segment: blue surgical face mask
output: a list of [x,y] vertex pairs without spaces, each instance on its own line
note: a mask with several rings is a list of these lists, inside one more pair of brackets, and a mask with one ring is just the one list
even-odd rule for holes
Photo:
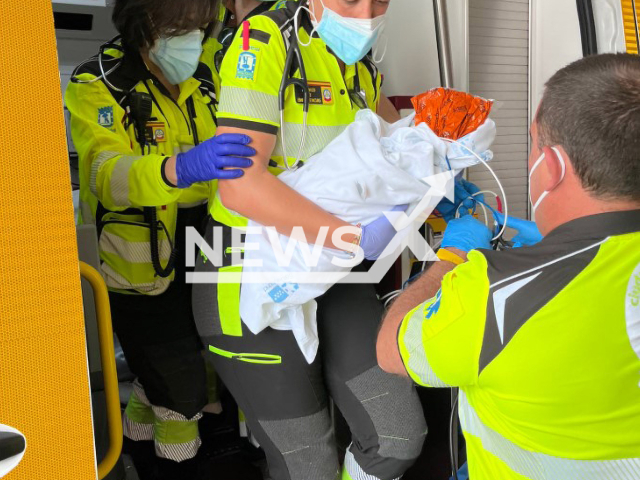
[[198,66],[200,57],[202,53],[202,43],[204,35],[201,30],[195,30],[186,34],[180,36],[165,38],[159,38],[154,45],[149,51],[149,57],[161,70],[168,81],[174,85],[181,83],[191,77],[195,72]]
[[322,1],[324,9],[322,17],[316,28],[318,35],[334,53],[338,57],[347,65],[352,65],[363,59],[372,48],[378,39],[380,34],[384,28],[386,21],[385,15],[370,19],[364,19],[345,17],[326,7]]

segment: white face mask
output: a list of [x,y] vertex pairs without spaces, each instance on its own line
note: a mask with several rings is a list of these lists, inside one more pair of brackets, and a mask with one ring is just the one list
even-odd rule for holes
[[[549,190],[545,190],[540,196],[536,202],[533,202],[531,195],[531,179],[534,172],[545,158],[544,152],[536,161],[532,167],[529,174],[529,198],[532,205],[532,210],[534,214],[544,199],[550,192]],[[562,182],[565,176],[566,170],[566,164],[564,159],[558,148],[554,147],[551,147],[555,152],[560,163],[562,167],[561,177],[555,186],[554,189]]]
[[195,72],[198,66],[200,57],[202,53],[202,42],[205,34],[199,29],[180,36],[165,38],[159,38],[154,45],[149,51],[149,57],[161,70],[169,82],[174,85],[181,83],[191,77]]

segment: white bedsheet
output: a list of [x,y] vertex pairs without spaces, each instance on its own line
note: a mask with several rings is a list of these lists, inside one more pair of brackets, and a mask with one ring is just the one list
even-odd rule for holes
[[[319,206],[349,223],[366,225],[397,205],[409,204],[411,209],[426,195],[429,187],[423,179],[448,170],[457,171],[478,163],[476,158],[458,145],[447,143],[437,137],[425,124],[413,127],[413,115],[390,126],[369,109],[358,113],[355,121],[320,153],[311,158],[298,170],[280,174],[279,179]],[[251,273],[279,272],[264,283],[244,281],[241,287],[240,310],[242,320],[255,335],[267,327],[292,331],[307,361],[311,363],[317,354],[318,342],[315,299],[332,287],[332,282],[316,283],[290,282],[291,272],[341,272],[346,276],[351,269],[334,264],[334,257],[349,258],[335,250],[299,243],[293,249],[290,265],[285,267],[278,263],[273,242],[277,242],[285,253],[291,238],[276,233],[273,229],[255,228],[261,225],[250,221],[245,241],[243,280]],[[486,161],[491,160],[492,154],[489,148],[495,137],[495,123],[488,119],[480,128],[459,141],[479,154]],[[310,265],[308,259],[316,252],[317,265]]]

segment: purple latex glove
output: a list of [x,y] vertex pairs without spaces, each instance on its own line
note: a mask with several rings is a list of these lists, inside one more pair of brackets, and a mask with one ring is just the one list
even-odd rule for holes
[[468,211],[474,207],[476,202],[474,198],[480,201],[484,201],[484,197],[482,194],[472,198],[472,194],[479,192],[480,190],[476,185],[462,178],[455,181],[454,196],[455,194],[454,202],[452,202],[446,198],[442,199],[436,208],[447,222],[451,221],[455,218],[456,212],[460,207],[464,207],[460,211],[460,216],[464,216],[468,214]]
[[[360,246],[364,252],[365,258],[369,260],[376,260],[395,236],[397,232],[389,220],[384,215],[369,224],[362,227]],[[409,205],[400,205],[393,208],[391,211],[406,211]]]
[[485,225],[469,215],[460,218],[451,220],[446,228],[441,246],[442,248],[451,247],[457,248],[465,252],[480,248],[487,249],[491,249],[491,245],[492,233]]
[[241,134],[223,134],[214,137],[196,146],[187,152],[178,154],[176,164],[177,188],[187,188],[194,183],[219,179],[234,179],[240,177],[244,174],[243,168],[248,168],[254,163],[250,158],[241,158],[255,156],[256,152],[252,147],[247,146],[252,140],[249,136]]

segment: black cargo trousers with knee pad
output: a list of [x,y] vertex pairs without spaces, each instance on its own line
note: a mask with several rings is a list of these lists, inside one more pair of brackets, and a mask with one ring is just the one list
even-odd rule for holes
[[[218,303],[223,301],[217,284],[195,284],[193,288],[194,315],[206,349],[213,346],[217,353],[208,352],[216,370],[233,395],[246,417],[249,427],[266,453],[271,480],[335,480],[340,477],[337,450],[328,405],[330,396],[347,421],[352,433],[352,442],[345,460],[345,467],[353,480],[389,480],[401,477],[420,455],[427,429],[421,405],[412,383],[407,379],[385,373],[378,367],[375,348],[377,329],[383,313],[383,308],[375,293],[374,285],[337,284],[318,300],[318,329],[320,344],[318,355],[312,364],[308,364],[290,331],[279,331],[269,328],[255,336],[242,324],[232,328],[221,319],[229,309],[220,309]],[[219,270],[206,259],[197,262],[196,270],[202,272]],[[267,363],[252,363],[253,357],[237,356],[241,353],[267,355],[255,358]],[[211,228],[207,228],[207,242],[211,245]]]

